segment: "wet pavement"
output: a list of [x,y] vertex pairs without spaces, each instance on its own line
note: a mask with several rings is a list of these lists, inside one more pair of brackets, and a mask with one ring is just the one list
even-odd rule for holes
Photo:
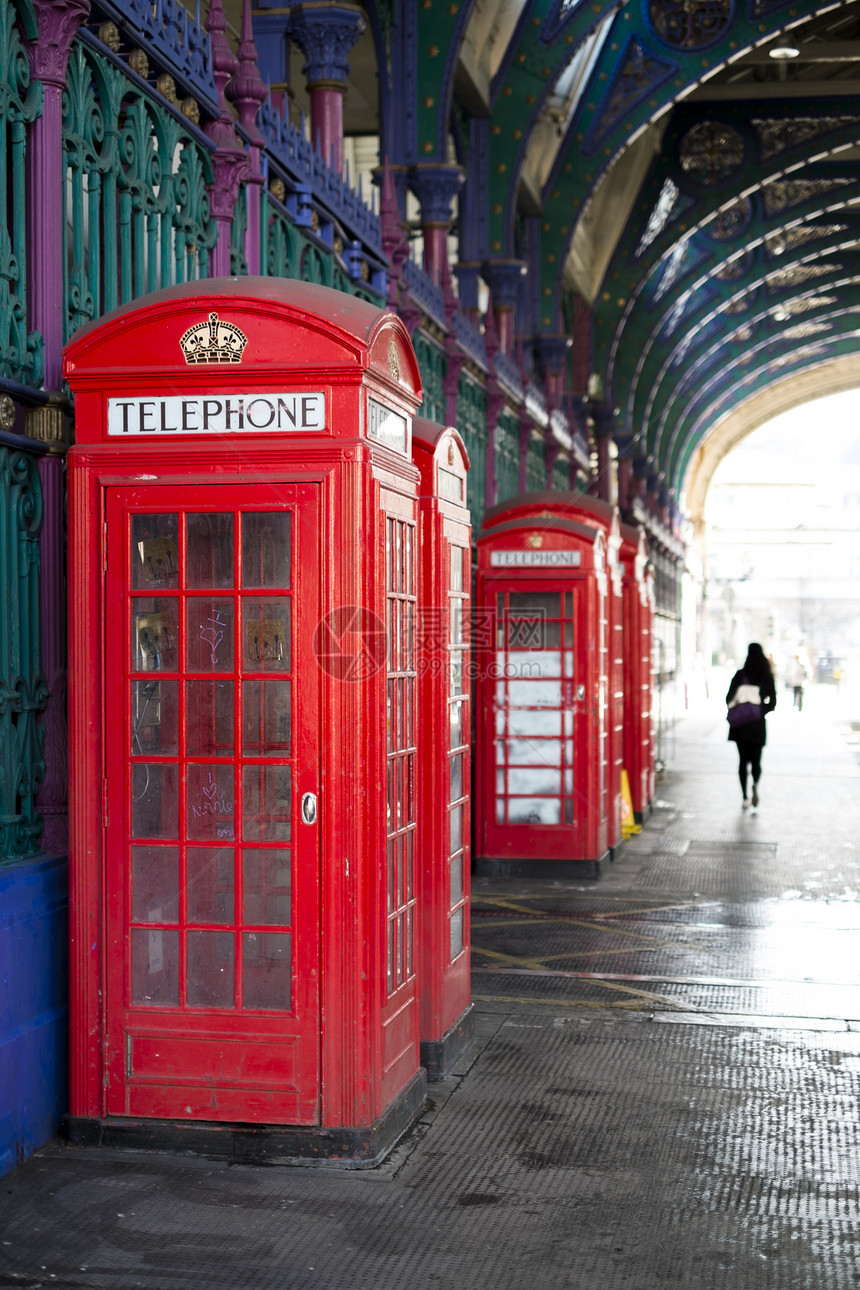
[[479,1022],[479,1050],[456,1074],[432,1088],[426,1115],[380,1168],[368,1171],[229,1165],[198,1159],[49,1147],[0,1183],[0,1286],[173,1290],[190,1285],[222,1290],[304,1287],[442,1288],[642,1290],[675,1285],[691,1290],[840,1290],[860,1284],[860,703],[827,687],[811,687],[802,715],[781,704],[770,719],[760,809],[744,813],[720,697],[679,723],[653,817],[598,884],[479,880],[473,894],[473,991]]

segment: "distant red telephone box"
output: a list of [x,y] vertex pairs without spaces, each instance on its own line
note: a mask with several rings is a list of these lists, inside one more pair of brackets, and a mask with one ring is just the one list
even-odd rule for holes
[[651,715],[652,692],[651,657],[651,614],[648,575],[648,559],[646,539],[641,529],[626,524],[621,526],[621,561],[623,576],[624,622],[624,763],[628,773],[632,806],[636,820],[640,823],[647,815],[655,792]]
[[79,332],[67,349],[65,374],[76,396],[76,447],[71,453],[72,1112],[68,1131],[79,1141],[164,1144],[247,1155],[379,1157],[424,1104],[416,974],[418,943],[415,866],[416,661],[415,656],[417,473],[411,459],[411,421],[421,398],[420,374],[402,321],[343,293],[294,281],[242,278],[187,284],[140,299]]
[[606,536],[601,525],[582,523],[568,517],[568,494],[540,494],[539,514],[521,515],[522,498],[492,509],[478,541],[478,569],[473,643],[478,665],[476,729],[476,872],[489,875],[596,876],[608,854],[607,819],[609,791],[607,696],[608,678]]
[[475,1023],[470,998],[469,943],[471,721],[469,627],[471,616],[471,524],[466,502],[467,453],[457,430],[417,417],[413,421],[413,457],[420,473],[418,666],[418,707],[421,714],[417,786],[417,876],[420,936],[418,941],[421,1059],[430,1079],[439,1078],[449,1071],[474,1037]]

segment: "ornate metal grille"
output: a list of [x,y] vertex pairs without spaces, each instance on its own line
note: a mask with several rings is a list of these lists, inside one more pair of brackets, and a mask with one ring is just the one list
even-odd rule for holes
[[208,276],[209,252],[217,237],[205,185],[213,179],[208,149],[183,128],[178,119],[128,80],[121,70],[79,41],[70,55],[64,99],[65,223],[70,232],[66,262],[66,333],[68,337],[84,323],[121,303],[160,287]]
[[496,457],[497,501],[501,502],[516,496],[519,492],[519,471],[520,457],[519,424],[518,417],[507,409],[500,414],[496,430]]
[[477,533],[481,525],[485,506],[487,427],[488,398],[485,390],[464,374],[461,374],[458,385],[457,404],[457,426],[463,439],[470,461],[470,467],[467,477],[467,500],[471,515],[473,532]]
[[37,716],[47,706],[48,690],[40,669],[39,644],[39,556],[38,539],[42,516],[42,493],[35,458],[25,451],[0,444],[0,603],[5,609],[0,615],[0,860],[38,853],[43,821],[35,806],[36,791],[46,776],[43,751],[44,729],[37,724]]
[[27,126],[40,114],[42,103],[41,83],[30,83],[29,65],[16,24],[15,11],[7,0],[0,0],[0,209],[5,214],[0,226],[0,376],[34,386],[40,385],[42,369],[42,339],[36,332],[27,333],[26,293],[26,160]]
[[443,351],[425,337],[422,333],[418,332],[413,338],[414,347],[421,374],[423,390],[423,400],[420,411],[423,416],[444,424],[447,419],[445,391],[444,386],[446,363]]

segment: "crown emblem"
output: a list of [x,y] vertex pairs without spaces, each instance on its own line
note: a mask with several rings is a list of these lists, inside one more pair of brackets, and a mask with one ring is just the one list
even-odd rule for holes
[[180,337],[180,344],[187,364],[214,363],[240,363],[247,338],[235,324],[219,319],[217,313],[212,312],[207,319],[192,326]]

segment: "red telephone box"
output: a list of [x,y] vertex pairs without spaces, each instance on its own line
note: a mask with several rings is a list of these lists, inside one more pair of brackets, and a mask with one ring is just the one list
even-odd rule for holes
[[624,711],[624,757],[630,785],[632,806],[637,823],[646,818],[654,796],[654,760],[651,723],[652,689],[650,584],[647,545],[644,532],[635,526],[622,524],[621,560],[623,573],[625,706]]
[[414,860],[415,660],[417,473],[411,461],[411,418],[421,399],[419,372],[407,332],[397,317],[327,288],[278,279],[237,278],[187,284],[142,298],[79,332],[66,351],[65,374],[76,396],[76,447],[70,455],[71,497],[72,1086],[69,1131],[77,1140],[136,1144],[177,1142],[185,1148],[245,1155],[331,1155],[371,1162],[387,1149],[424,1104],[419,1057]]
[[562,513],[572,520],[601,527],[606,537],[607,596],[606,601],[607,681],[606,692],[606,745],[607,771],[605,805],[608,847],[611,855],[622,840],[621,772],[623,768],[624,733],[624,667],[622,575],[620,558],[621,536],[620,516],[616,506],[586,494],[543,491],[524,495],[490,509],[485,515],[484,529],[513,517],[537,517]]
[[449,1071],[475,1036],[475,1021],[470,999],[469,945],[471,716],[469,635],[471,588],[471,524],[466,502],[466,478],[470,460],[458,431],[423,418],[413,419],[413,457],[420,473],[419,553],[418,700],[421,722],[417,783],[419,832],[418,840],[419,972],[421,1059],[430,1079],[440,1078]]
[[[599,876],[602,862],[608,858],[607,819],[609,776],[607,745],[607,704],[606,539],[602,528],[568,518],[566,495],[547,494],[539,515],[504,520],[501,507],[495,508],[478,541],[478,569],[473,644],[478,660],[476,738],[477,758],[476,873],[494,876]],[[509,504],[515,514],[522,498]]]

